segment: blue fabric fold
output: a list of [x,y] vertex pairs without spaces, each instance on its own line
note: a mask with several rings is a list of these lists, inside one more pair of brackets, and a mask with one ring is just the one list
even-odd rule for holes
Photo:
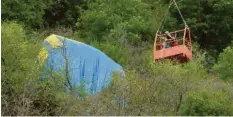
[[93,47],[83,43],[69,39],[56,35],[52,35],[50,36],[44,40],[44,45],[48,53],[48,55],[46,59],[46,63],[45,65],[47,69],[53,69],[53,71],[57,72],[61,72],[65,73],[65,71],[68,71],[68,73],[72,87],[80,87],[85,89],[86,93],[90,94],[94,94],[98,92],[101,92],[102,90],[110,85],[111,79],[113,75],[113,72],[118,72],[122,75],[124,76],[124,72],[122,67],[111,59],[109,57],[99,50]]

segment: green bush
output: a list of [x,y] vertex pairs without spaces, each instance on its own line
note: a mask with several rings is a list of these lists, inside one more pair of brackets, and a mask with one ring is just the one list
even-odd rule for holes
[[41,76],[46,70],[41,69],[37,63],[36,64],[38,54],[41,46],[37,46],[41,44],[39,40],[36,44],[26,40],[32,40],[31,38],[35,38],[36,41],[38,35],[31,34],[32,37],[27,36],[23,26],[14,22],[4,22],[2,25],[2,33],[1,31],[2,38],[1,42],[2,46],[2,54],[1,58],[2,64],[2,72],[1,76],[2,90],[1,95],[2,93],[1,101],[2,99],[2,115],[60,115],[69,111],[70,106],[67,107],[65,106],[74,104],[69,102],[77,99],[70,99],[73,95],[73,94],[69,96],[67,95],[63,79],[64,79],[62,74],[51,73],[51,77],[47,78],[44,82],[40,83],[39,80]]
[[111,31],[118,27],[121,27],[125,32],[126,33],[125,38],[131,40],[131,42],[136,43],[136,42],[141,40],[141,35],[146,35],[150,32],[149,28],[151,23],[149,19],[151,15],[150,6],[144,2],[131,0],[126,1],[122,0],[110,0],[112,1],[104,0],[96,0],[98,1],[88,4],[88,10],[84,11],[81,15],[80,20],[77,24],[78,28],[79,26],[81,31],[80,33],[81,37],[89,39],[93,39],[104,40],[104,38],[103,37],[108,35]]
[[[24,73],[29,73],[30,69],[31,68],[27,62],[27,54],[28,42],[26,41],[25,40],[26,37],[25,32],[22,26],[18,24],[14,23],[3,23],[2,26],[2,34],[1,32],[2,38],[1,42],[2,46],[2,58],[1,58],[3,70],[2,75],[2,82],[3,86],[9,84],[14,85],[10,88],[16,92],[21,93],[19,92],[23,91],[23,87],[19,87],[25,82],[26,78],[23,79],[18,76],[24,76]],[[6,88],[7,89],[10,87]]]
[[181,115],[190,116],[228,116],[233,114],[232,112],[232,108],[233,110],[230,100],[230,98],[226,93],[222,92],[203,91],[199,92],[194,92],[189,94],[182,104],[181,108],[180,109],[180,113]]
[[233,81],[233,71],[232,73],[233,69],[233,47],[229,47],[231,46],[228,47],[225,49],[224,50],[222,53],[220,53],[218,60],[218,62],[213,68],[216,73],[219,74],[222,79],[225,80]]
[[112,59],[123,66],[127,65],[129,61],[129,57],[128,57],[130,53],[130,50],[128,48],[118,44],[114,44],[110,42],[103,42],[103,43],[95,41],[93,41],[89,44],[93,46],[94,46],[94,47],[99,49],[107,55]]
[[24,40],[26,39],[25,31],[22,25],[12,22],[2,23],[2,33],[1,31],[2,38],[1,42],[2,46],[2,54],[1,58],[2,64],[2,99],[4,103],[2,103],[2,109],[3,115],[19,115],[23,113],[21,109],[22,108],[17,108],[20,104],[25,110],[26,103],[24,103],[25,105],[23,106],[21,105],[22,101],[21,102],[23,95],[24,97],[25,91],[26,83],[30,81],[30,76],[35,76],[31,74],[34,62],[33,62],[29,59],[30,54],[34,53],[32,52],[28,52],[29,46],[30,48],[28,41]]
[[14,20],[19,21],[26,24],[30,26],[38,26],[43,25],[44,21],[43,17],[45,13],[45,9],[48,8],[51,3],[51,0],[39,0],[41,1],[35,0],[29,0],[31,1],[25,0],[19,0],[21,1],[13,0],[6,0],[2,1],[2,14],[3,20]]

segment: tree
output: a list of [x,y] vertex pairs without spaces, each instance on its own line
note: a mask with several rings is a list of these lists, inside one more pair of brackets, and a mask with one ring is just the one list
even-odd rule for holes
[[220,53],[218,60],[218,62],[213,68],[216,73],[219,74],[219,75],[222,79],[227,80],[233,81],[233,71],[232,73],[233,69],[233,47],[230,46],[225,49],[224,50],[222,53]]
[[[79,23],[78,21],[77,25],[80,30],[80,33],[81,37],[91,39],[104,40],[108,40],[108,38],[103,38],[105,37],[116,31],[116,29],[120,29],[127,34],[121,34],[121,36],[126,38],[129,42],[133,43],[137,43],[144,39],[141,37],[148,35],[149,31],[150,33],[149,28],[151,23],[149,19],[151,14],[150,7],[149,5],[145,3],[140,1],[130,0],[126,1],[122,0],[110,0],[112,1],[104,0],[98,0],[95,2],[91,2],[93,3],[88,4],[88,10],[84,11],[80,18]],[[120,40],[115,38],[113,38],[116,39],[111,41]]]
[[[193,32],[193,37],[197,37],[192,40],[198,41],[197,42],[202,46],[200,47],[210,49],[208,50],[212,52],[216,49],[219,53],[224,48],[233,40],[233,36],[231,32],[233,31],[233,21],[232,23],[233,17],[232,19],[233,11],[233,1],[231,0],[184,0],[182,1],[177,1],[179,7],[187,23],[190,27],[192,32]],[[178,22],[179,27],[182,28],[184,27],[183,22],[176,8],[173,6],[171,10],[171,12],[172,16],[176,18]]]
[[[39,52],[41,45],[40,41],[35,43],[30,43],[29,38],[34,38],[37,36],[28,37],[24,26],[13,22],[4,22],[2,25],[2,33],[1,31],[2,38],[1,42],[2,46],[2,54],[1,58],[2,64],[2,72],[1,76],[2,90],[1,95],[2,93],[1,101],[2,99],[2,114],[5,115],[60,115],[69,111],[70,107],[66,105],[72,105],[74,100],[77,100],[76,94],[75,92],[75,98],[70,98],[74,96],[73,94],[67,95],[67,91],[64,84],[67,82],[65,78],[63,73],[56,73],[51,70],[47,70],[43,68],[44,60],[48,56],[44,47],[40,53]],[[42,75],[47,73],[51,75],[43,79]],[[37,62],[39,59],[40,63]]]
[[28,25],[33,26],[37,26],[35,27],[42,26],[44,22],[43,17],[45,13],[44,9],[48,8],[51,3],[51,0],[14,0],[5,0],[3,1],[2,2],[2,14],[3,21],[6,20],[14,20],[19,21]]
[[86,0],[35,0],[29,0],[31,1],[25,0],[20,0],[22,1],[14,0],[4,0],[2,3],[2,17],[4,21],[7,20],[12,20],[19,21],[35,28],[53,27],[59,25],[69,26],[73,28],[75,25],[76,21],[80,15],[81,10],[83,9],[87,9],[86,4]]
[[[35,71],[32,75],[33,69],[32,71],[35,60],[34,57],[31,58],[30,56],[35,56],[36,51],[35,46],[33,46],[34,51],[28,51],[28,49],[32,49],[28,42],[26,39],[25,31],[22,25],[12,22],[2,23],[2,33],[1,31],[2,38],[1,42],[2,46],[2,53],[1,60],[3,64],[2,65],[2,77],[1,75],[2,81],[2,93],[1,91],[2,97],[2,109],[3,115],[24,115],[27,110],[28,113],[28,106],[31,104],[30,101],[22,101],[22,99],[27,99],[24,97],[26,92],[25,87],[26,87],[26,83],[30,82],[33,78],[31,79],[28,78],[38,74]],[[20,106],[20,108],[16,107]]]
[[52,26],[60,25],[69,26],[73,28],[75,27],[75,24],[81,13],[82,9],[87,9],[87,4],[86,0],[50,0],[52,1],[50,7],[46,9],[45,8],[45,12],[44,19],[47,25],[51,27]]

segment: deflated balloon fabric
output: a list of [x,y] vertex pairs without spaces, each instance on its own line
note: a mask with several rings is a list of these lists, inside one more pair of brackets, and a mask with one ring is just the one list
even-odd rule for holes
[[45,48],[43,49],[42,47],[39,57],[41,63],[46,63],[43,65],[45,65],[47,69],[52,69],[56,72],[63,72],[68,71],[68,72],[70,79],[70,87],[76,87],[83,86],[83,87],[88,94],[93,94],[101,91],[105,88],[109,86],[111,81],[112,76],[115,71],[120,73],[120,74],[124,75],[124,72],[121,66],[115,62],[99,50],[93,47],[83,43],[69,39],[56,35],[51,35],[44,40],[44,44]]

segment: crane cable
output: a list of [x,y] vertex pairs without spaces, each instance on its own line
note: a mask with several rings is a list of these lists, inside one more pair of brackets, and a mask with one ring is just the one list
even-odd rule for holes
[[161,33],[160,30],[161,29],[162,30],[164,26],[165,25],[163,25],[167,18],[167,16],[171,7],[172,3],[173,4],[172,0],[171,0],[167,11],[166,12],[163,18],[162,22],[159,27],[156,33],[156,34]]
[[185,25],[185,27],[189,28],[180,10],[175,0],[171,0],[168,8],[167,12],[166,12],[161,24],[160,24],[159,28],[156,33],[156,34],[161,33],[160,30],[161,29],[163,29],[164,25],[163,25],[166,20],[167,16],[172,4],[174,3],[178,11],[180,16],[181,16],[182,20]]
[[175,0],[172,0],[174,3],[181,17],[183,22],[184,22],[185,26],[188,27],[188,26],[179,8]]

